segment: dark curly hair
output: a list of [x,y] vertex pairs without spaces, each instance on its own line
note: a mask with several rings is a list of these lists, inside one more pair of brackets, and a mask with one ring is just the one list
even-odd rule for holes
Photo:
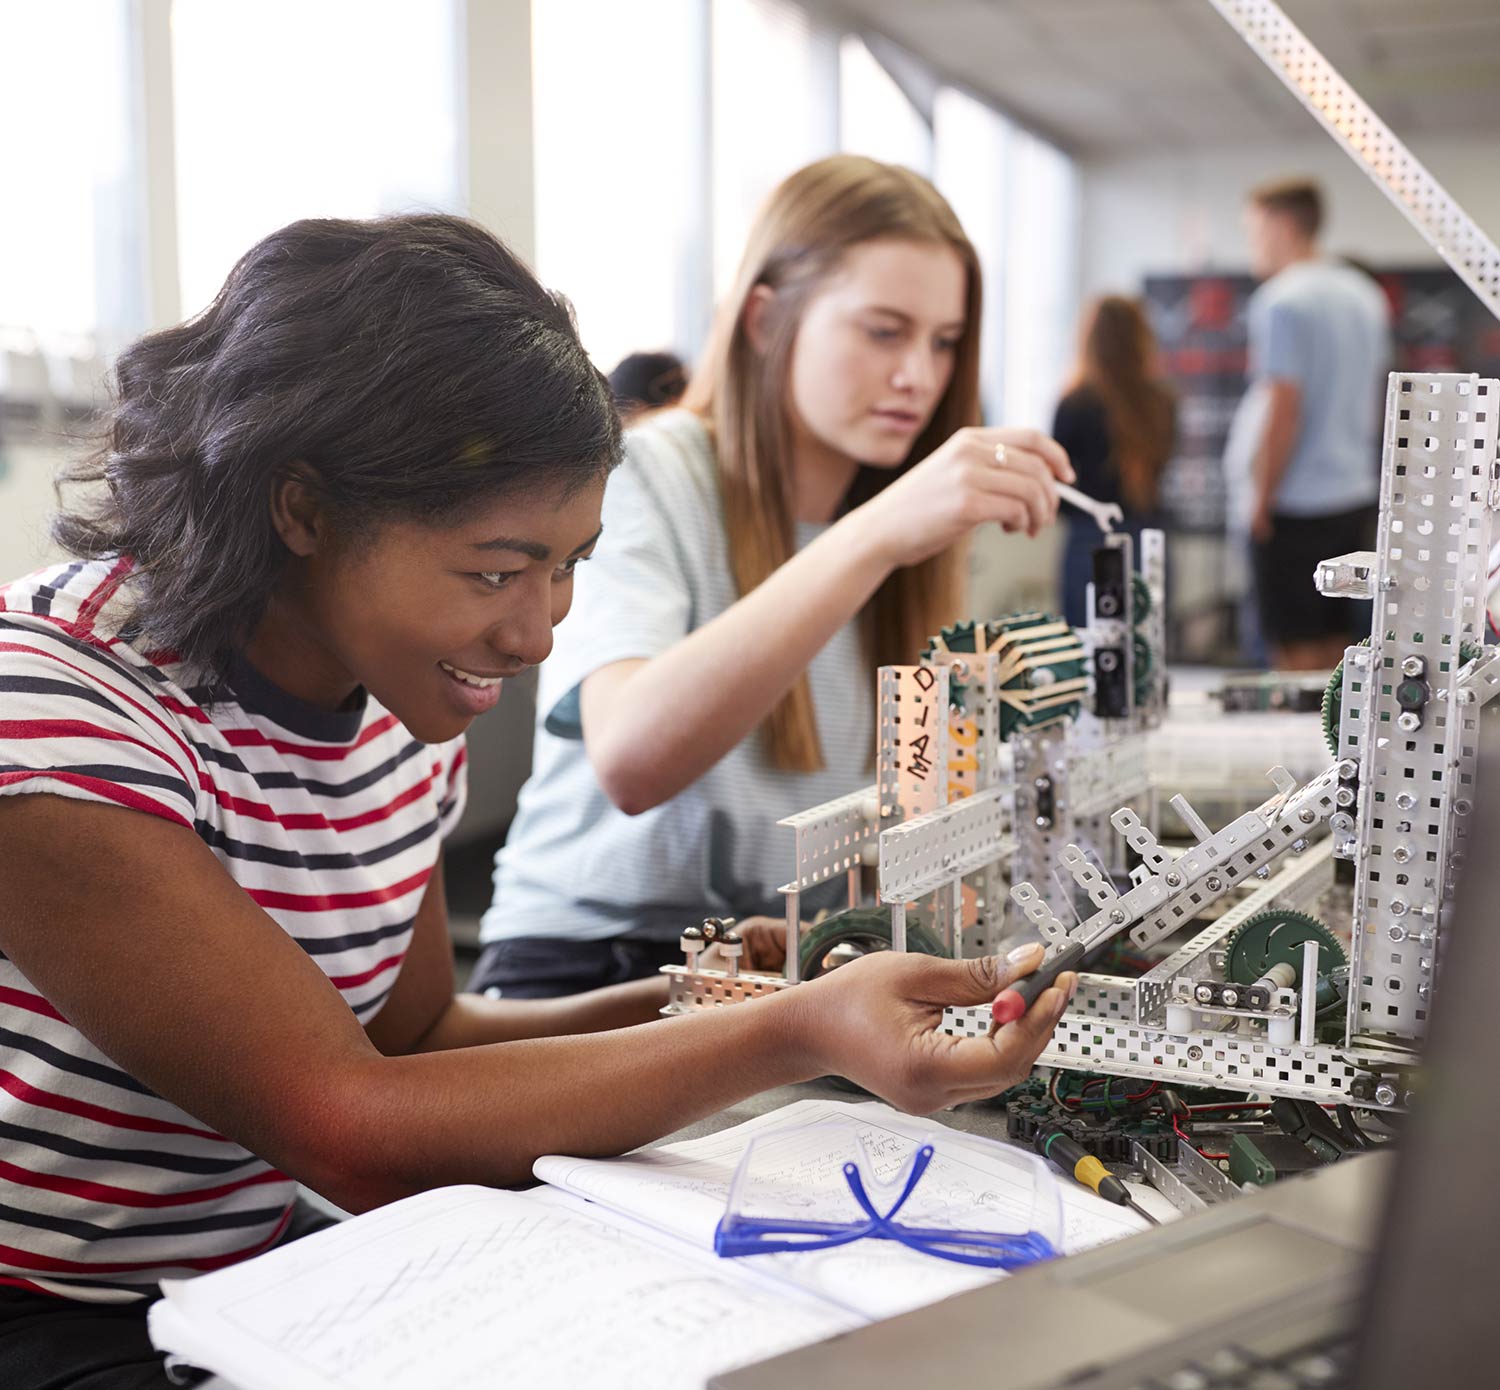
[[[368,220],[303,219],[268,236],[243,256],[210,306],[192,320],[138,340],[114,364],[114,402],[97,451],[60,473],[55,541],[78,558],[130,557],[131,628],[182,658],[217,670],[253,634],[288,555],[270,519],[273,484],[291,472],[305,475],[348,537],[394,516],[439,526],[454,521],[473,503],[547,488],[566,495],[606,474],[620,458],[620,427],[607,382],[586,356],[566,301],[544,289],[516,256],[481,226],[449,215],[417,215]],[[70,507],[64,492],[71,484],[94,485]]]

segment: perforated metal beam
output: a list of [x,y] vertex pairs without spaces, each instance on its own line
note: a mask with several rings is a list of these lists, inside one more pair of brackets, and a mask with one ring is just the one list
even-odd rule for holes
[[1356,91],[1271,0],[1209,0],[1217,10],[1412,223],[1419,232],[1496,316],[1500,316],[1500,248],[1465,212]]

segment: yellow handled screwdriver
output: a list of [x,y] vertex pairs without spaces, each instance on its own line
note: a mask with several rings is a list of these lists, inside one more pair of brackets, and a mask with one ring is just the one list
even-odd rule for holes
[[1136,1203],[1125,1183],[1107,1170],[1099,1159],[1091,1155],[1060,1128],[1049,1132],[1038,1130],[1034,1143],[1037,1152],[1069,1173],[1081,1184],[1111,1203],[1128,1207],[1153,1225],[1160,1225],[1159,1221]]

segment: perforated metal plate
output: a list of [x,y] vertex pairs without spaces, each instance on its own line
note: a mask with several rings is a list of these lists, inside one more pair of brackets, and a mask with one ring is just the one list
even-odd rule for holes
[[[1274,1047],[1264,1041],[1206,1032],[1178,1034],[1069,1013],[1065,1015],[1038,1061],[1043,1065],[1196,1085],[1214,1085],[1242,1091],[1302,1097],[1322,1102],[1348,1101],[1353,1081],[1364,1073],[1344,1056],[1344,1049],[1331,1045]],[[986,1009],[948,1009],[944,1018],[943,1031],[974,1038],[986,1034],[991,1019]]]
[[874,843],[879,832],[878,811],[878,788],[872,785],[783,819],[776,824],[793,829],[795,838],[795,878],[779,890],[784,893],[804,891],[863,864],[864,845]]
[[[1052,916],[1071,921],[1072,913],[1063,888],[1051,877],[1051,866],[1062,849],[1076,837],[1072,826],[1069,732],[1064,724],[1017,735],[1012,741],[1015,775],[1015,814],[1013,828],[1016,850],[1012,860],[1013,883],[1031,882]],[[1042,814],[1050,800],[1051,816]],[[1027,912],[1027,919],[1037,921]]]
[[1014,841],[1008,836],[1009,815],[1005,788],[990,788],[883,831],[880,841],[880,896],[884,902],[908,902],[998,859],[1007,858],[1014,852]]
[[796,983],[780,977],[751,974],[733,976],[707,971],[690,971],[680,966],[666,966],[661,968],[669,982],[669,1000],[662,1013],[671,1015],[742,1002],[746,1000],[768,996]]
[[[1500,384],[1471,375],[1392,374],[1388,393],[1383,463],[1375,615],[1364,688],[1345,697],[1360,702],[1348,717],[1362,719],[1357,876],[1349,1025],[1350,1036],[1415,1042],[1426,1034],[1428,1005],[1451,894],[1455,854],[1461,853],[1473,792],[1479,705],[1466,699],[1458,681],[1461,643],[1482,637],[1486,566],[1491,540],[1490,494],[1496,476],[1494,412],[1500,401]],[[1427,693],[1416,712],[1402,698],[1404,681]]]
[[878,674],[878,724],[877,767],[881,825],[885,828],[948,803],[949,725],[949,672],[946,667],[908,666],[882,666]]

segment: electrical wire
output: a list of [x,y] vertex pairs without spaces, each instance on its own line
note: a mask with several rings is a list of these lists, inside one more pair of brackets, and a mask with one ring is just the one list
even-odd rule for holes
[[1225,1160],[1230,1156],[1226,1153],[1210,1152],[1199,1147],[1181,1128],[1175,1113],[1172,1118],[1174,1131],[1178,1138],[1200,1153],[1204,1158],[1212,1160]]
[[[1154,1096],[1160,1089],[1160,1083],[1151,1082],[1141,1091],[1120,1096],[1114,1094],[1114,1085],[1127,1082],[1129,1078],[1109,1077],[1096,1077],[1084,1082],[1077,1095],[1063,1095],[1060,1090],[1061,1072],[1055,1072],[1049,1084],[1049,1095],[1053,1102],[1067,1109],[1114,1113],[1122,1106],[1138,1104]],[[1105,1089],[1104,1095],[1092,1097],[1087,1094],[1090,1089],[1102,1085]]]

